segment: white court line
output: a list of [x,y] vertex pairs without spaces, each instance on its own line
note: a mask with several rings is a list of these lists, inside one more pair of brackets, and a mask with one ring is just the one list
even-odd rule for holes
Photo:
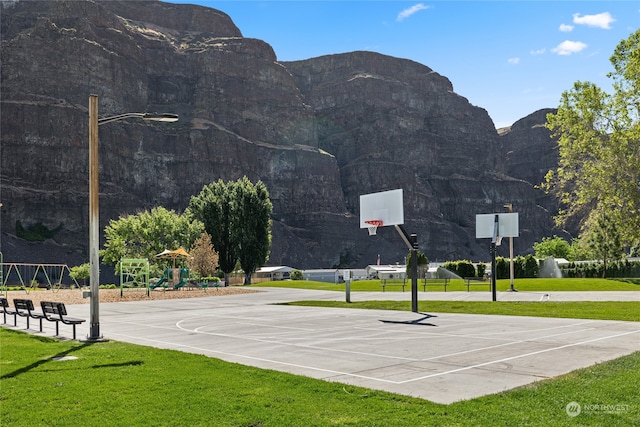
[[[508,334],[515,333],[519,334],[522,333],[529,333],[547,331],[558,329],[566,328],[576,326],[581,326],[587,324],[594,323],[594,320],[590,320],[582,322],[573,323],[565,325],[556,326],[544,328],[533,329],[515,330],[496,332],[483,334],[483,336],[491,336]],[[505,324],[499,322],[497,324]]]
[[438,373],[398,382],[398,384],[402,384],[421,380],[441,376],[455,373],[467,370],[474,369],[490,365],[535,355],[548,352],[559,350],[566,348],[587,344],[604,340],[637,333],[640,333],[640,329],[635,331],[632,331],[604,337],[597,338],[576,343],[569,344],[519,355],[474,365]]
[[[495,335],[518,334],[546,331],[557,329],[567,328],[577,326],[581,326],[587,324],[594,323],[594,320],[584,321],[585,322],[572,323],[567,325],[555,326],[546,328],[530,329],[524,329],[498,332],[492,333],[470,334],[443,333],[437,332],[420,331],[402,332],[408,335],[435,336],[451,338],[469,338],[481,340],[504,341],[512,342],[514,340],[508,338],[494,337]],[[357,326],[353,329],[374,330],[378,329],[367,327],[359,327]],[[469,324],[477,325],[477,322],[469,322]],[[537,338],[538,339],[542,339],[542,337]]]
[[[309,349],[328,351],[339,353],[354,354],[358,355],[373,356],[386,359],[410,361],[414,362],[421,360],[416,358],[411,358],[396,356],[392,356],[381,354],[374,354],[367,352],[362,352],[338,349],[328,348],[319,346],[298,344],[294,344],[272,339],[259,338],[243,335],[235,335],[223,333],[211,332],[204,332],[197,330],[184,328],[180,325],[181,321],[174,325],[180,330],[187,332],[193,332],[204,335],[215,336],[250,341],[287,346]],[[404,338],[397,338],[399,339],[405,339]]]
[[503,347],[528,342],[533,342],[537,343],[539,339],[545,339],[565,335],[577,333],[586,331],[593,330],[593,328],[589,328],[580,330],[565,332],[546,336],[539,338],[534,339],[536,340],[527,339],[500,344],[468,350],[452,353],[444,355],[421,359],[421,361],[429,361],[444,358],[466,354],[475,352]]
[[335,375],[340,375],[398,385],[450,374],[486,366],[507,361],[562,349],[618,337],[632,334],[640,332],[640,330],[618,334],[561,346],[501,359],[484,363],[420,377],[408,380],[398,381],[339,371],[285,362],[233,353],[219,351],[197,347],[156,340],[145,338],[134,337],[122,334],[114,334],[124,337],[158,343],[170,346],[185,348],[205,353],[219,354],[229,356],[264,362],[286,366],[306,369],[314,371],[329,373]]
[[185,345],[145,338],[136,337],[116,333],[112,335],[117,335],[124,337],[162,344],[174,347],[179,347],[201,352],[230,356],[252,360],[293,367],[328,373],[335,375],[341,375],[388,383],[395,384],[399,384],[398,382],[394,381],[345,372],[291,363],[278,361],[239,354],[220,351]]
[[[527,342],[535,342],[559,336],[578,333],[594,329],[589,328],[538,337],[514,341],[510,340],[505,343],[490,346],[480,347],[468,350],[440,355],[422,359],[384,355],[385,354],[374,354],[370,352],[363,352],[339,349],[324,346],[299,344],[272,339],[260,338],[252,336],[227,334],[212,332],[205,332],[198,330],[201,328],[191,329],[183,328],[178,321],[176,325],[179,329],[190,332],[194,332],[205,335],[218,336],[229,338],[240,339],[279,345],[341,353],[362,355],[367,356],[395,360],[403,360],[413,362],[419,362],[435,360],[497,348],[515,345]],[[585,324],[593,323],[593,321],[586,321],[569,325],[532,330],[537,331],[559,329],[571,326],[577,326]],[[436,334],[427,333],[427,335],[436,335],[451,338],[472,338],[477,339],[478,337],[466,335]],[[340,341],[354,340],[353,338],[342,338],[338,339],[322,338],[322,341],[336,343]],[[355,340],[361,341],[366,340],[379,339],[381,338],[367,338],[357,337]],[[404,340],[408,338],[403,335],[395,340]],[[366,328],[355,328],[360,329],[369,330]]]
[[[191,318],[180,320],[175,325],[178,330],[212,336],[266,343],[308,349],[319,350],[338,353],[359,355],[391,360],[399,360],[411,362],[415,362],[433,360],[451,356],[491,349],[497,347],[507,346],[529,341],[532,339],[515,341],[503,339],[506,343],[493,346],[482,347],[461,352],[424,359],[395,356],[380,354],[374,354],[370,352],[364,352],[332,348],[325,346],[298,344],[283,341],[275,339],[269,339],[246,335],[242,335],[216,332],[206,332],[200,331],[200,328],[192,329],[186,328],[181,325],[182,322],[197,320],[200,317],[191,317]],[[463,334],[458,335],[452,334],[426,333],[419,333],[422,335],[428,335],[452,338],[461,338],[484,339],[496,340],[498,338],[485,338],[478,336]],[[594,321],[585,321],[562,326],[539,329],[535,331],[557,329],[572,326],[578,326],[584,324],[592,323]],[[152,328],[174,330],[171,328],[151,325]],[[328,330],[342,330],[346,328],[326,328],[321,331],[325,332]],[[401,340],[407,339],[406,335],[404,333],[396,339]],[[373,328],[360,328],[356,327],[355,329],[369,330]],[[324,342],[333,341],[329,338],[324,338]],[[548,337],[538,337],[537,340],[546,338]],[[379,328],[373,330],[380,332]],[[357,338],[362,341],[365,338]],[[302,331],[309,332],[307,329]],[[368,338],[371,339],[380,339],[378,338]]]

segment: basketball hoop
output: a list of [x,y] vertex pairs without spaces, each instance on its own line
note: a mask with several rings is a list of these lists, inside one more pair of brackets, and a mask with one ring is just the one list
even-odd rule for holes
[[367,224],[367,228],[370,236],[375,235],[376,235],[377,229],[378,227],[383,226],[383,221],[381,220],[365,220],[364,223]]

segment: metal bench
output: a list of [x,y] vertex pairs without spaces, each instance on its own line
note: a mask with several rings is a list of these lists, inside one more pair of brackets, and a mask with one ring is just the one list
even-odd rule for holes
[[47,320],[55,322],[56,326],[56,336],[59,336],[59,322],[73,326],[73,339],[76,340],[76,325],[83,323],[86,320],[67,316],[67,312],[64,303],[59,302],[41,301],[41,305],[42,311]]
[[39,320],[40,332],[42,332],[42,320],[46,318],[42,313],[35,312],[35,308],[32,300],[24,299],[14,299],[14,305],[17,316],[25,317],[27,321],[27,329],[30,329],[29,320],[31,318]]
[[444,288],[445,293],[447,289],[447,284],[448,286],[450,278],[426,278],[428,279],[423,279],[423,284],[422,282],[423,289],[426,293],[426,288],[429,286],[443,286]]
[[389,286],[402,286],[402,290],[404,293],[405,286],[407,285],[405,282],[401,283],[392,283],[394,282],[388,283],[387,284],[386,279],[383,279],[383,280],[381,283],[383,290],[383,292],[385,292],[385,288]]
[[464,278],[468,293],[470,290],[470,286],[479,285],[484,285],[489,287],[490,288],[491,287],[491,283],[490,281],[486,281],[483,277],[465,277],[466,278]]
[[6,324],[7,322],[7,315],[15,317],[14,318],[14,326],[17,326],[16,319],[17,321],[17,314],[15,310],[11,308],[10,308],[8,300],[6,298],[2,297],[1,299],[0,297],[0,305],[2,306],[4,322],[2,323]]

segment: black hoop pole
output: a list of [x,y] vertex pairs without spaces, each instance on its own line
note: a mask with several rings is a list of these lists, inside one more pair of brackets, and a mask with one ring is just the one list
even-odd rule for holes
[[417,256],[418,248],[417,235],[413,234],[409,235],[402,225],[395,225],[395,227],[410,251],[411,257],[411,269],[412,279],[411,283],[412,305],[412,312],[418,312],[418,287],[417,270],[418,263]]
[[494,229],[492,241],[491,245],[492,267],[491,281],[492,293],[492,301],[497,301],[496,281],[497,277],[496,264],[496,249],[499,236],[499,215],[496,214],[494,221]]

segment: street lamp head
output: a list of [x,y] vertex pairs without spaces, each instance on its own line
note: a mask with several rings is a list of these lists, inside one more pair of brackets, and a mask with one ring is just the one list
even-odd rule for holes
[[153,113],[127,113],[119,115],[98,119],[98,125],[101,125],[112,122],[126,119],[131,118],[135,118],[142,119],[148,121],[170,122],[174,122],[178,121],[179,116],[177,114],[165,113],[161,114]]
[[179,116],[177,114],[173,114],[169,113],[159,114],[145,113],[142,117],[144,120],[164,122],[176,122],[179,120]]

